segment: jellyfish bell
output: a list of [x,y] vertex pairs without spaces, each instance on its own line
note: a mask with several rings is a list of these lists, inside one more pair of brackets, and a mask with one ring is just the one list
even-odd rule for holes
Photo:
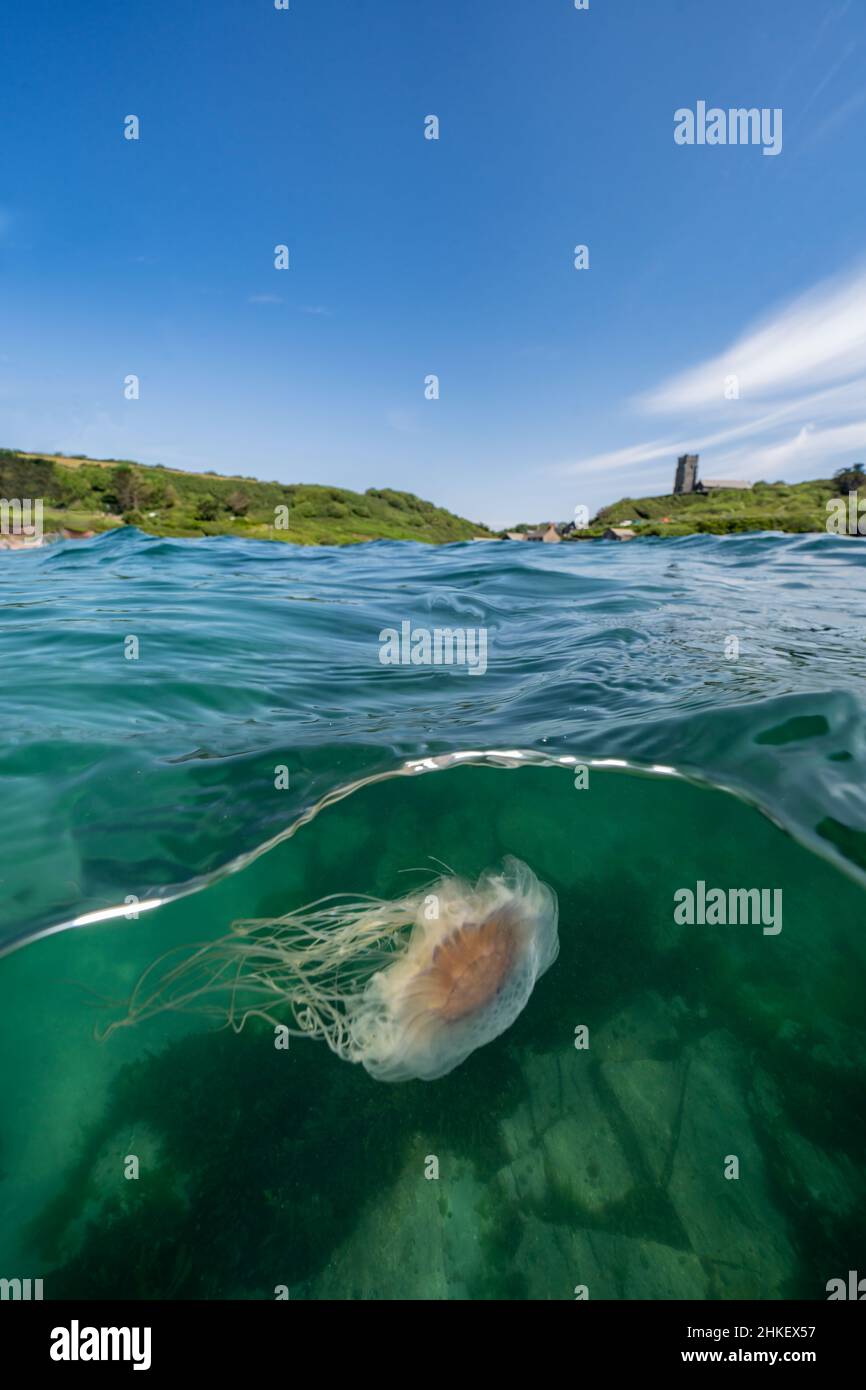
[[227,937],[196,950],[170,968],[164,957],[143,976],[130,1001],[127,1024],[169,1009],[214,1011],[238,1031],[252,1015],[278,1024],[277,1011],[290,1013],[296,1034],[323,1038],[339,1057],[361,1064],[378,1080],[436,1079],[449,1073],[477,1049],[505,1032],[525,1007],[536,982],[558,956],[558,908],[555,894],[522,862],[508,855],[499,868],[485,871],[474,886],[451,874],[423,891],[398,900],[330,898],[275,920],[240,922]]
[[555,960],[559,948],[557,926],[558,910],[555,895],[521,862],[508,857],[501,871],[484,874],[474,888],[459,879],[444,880],[439,890],[439,913],[431,921],[423,911],[416,921],[404,950],[394,964],[374,974],[352,1007],[352,1031],[355,1056],[376,1079],[394,1081],[415,1078],[431,1080],[448,1074],[478,1048],[502,1034],[525,1008],[536,981]]

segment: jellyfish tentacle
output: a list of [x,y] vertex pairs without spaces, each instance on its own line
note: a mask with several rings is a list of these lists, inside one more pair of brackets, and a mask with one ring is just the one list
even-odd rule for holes
[[[331,894],[277,919],[240,919],[219,941],[170,949],[143,972],[130,997],[127,1015],[106,1031],[169,1011],[195,1012],[218,1016],[238,1034],[252,1017],[287,1028],[293,1036],[322,1039],[342,1059],[362,1063],[371,1075],[383,1080],[433,1079],[449,1072],[472,1052],[507,1029],[525,1005],[539,976],[554,962],[558,949],[556,896],[527,866],[509,855],[500,868],[483,873],[474,886],[450,873],[420,891],[393,902],[364,895]],[[432,921],[426,912],[433,892],[438,910]]]

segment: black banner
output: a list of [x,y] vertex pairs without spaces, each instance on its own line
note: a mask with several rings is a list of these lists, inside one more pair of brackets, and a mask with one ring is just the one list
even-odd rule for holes
[[[91,1376],[106,1368],[120,1372],[239,1375],[249,1378],[289,1371],[298,1361],[324,1351],[329,1378],[337,1363],[347,1329],[369,1332],[378,1315],[352,1304],[277,1300],[270,1305],[259,1302],[108,1303],[3,1302],[0,1307],[5,1364],[13,1359],[25,1376],[32,1371],[62,1378],[74,1373]],[[637,1369],[648,1375],[678,1366],[725,1365],[807,1365],[826,1372],[852,1364],[861,1345],[863,1324],[860,1309],[838,1306],[841,1301],[772,1303],[622,1302],[581,1300],[561,1319],[540,1304],[525,1312],[531,1326],[539,1316],[556,1337],[579,1338],[580,1360],[615,1373]],[[456,1307],[452,1315],[440,1308],[403,1305],[395,1336],[401,1345],[408,1331],[435,1325],[437,1335],[425,1346],[424,1371],[428,1376],[441,1355],[445,1375],[454,1355],[441,1343],[442,1319],[455,1317],[455,1326],[468,1333],[467,1308]],[[548,1363],[555,1346],[539,1353],[539,1370]],[[318,1327],[326,1339],[313,1344],[306,1335]],[[470,1316],[485,1323],[487,1314],[475,1304]],[[354,1360],[364,1343],[352,1341]],[[503,1355],[490,1347],[494,1363]],[[367,1341],[368,1357],[376,1353]],[[513,1308],[507,1316],[513,1328]]]

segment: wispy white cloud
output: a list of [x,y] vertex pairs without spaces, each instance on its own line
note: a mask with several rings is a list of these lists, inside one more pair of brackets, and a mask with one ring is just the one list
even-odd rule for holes
[[672,426],[665,437],[656,436],[568,463],[556,471],[572,475],[601,476],[613,470],[634,469],[642,483],[661,461],[671,461],[683,451],[704,453],[707,473],[751,478],[825,475],[841,463],[866,456],[866,268],[861,265],[841,276],[825,281],[762,319],[721,352],[694,367],[666,379],[631,403],[638,415],[669,417]]
[[250,296],[247,301],[251,304],[268,304],[266,305],[280,304],[284,302],[283,297],[273,294],[259,294]]
[[785,475],[807,477],[826,476],[836,462],[862,460],[866,454],[866,415],[860,419],[845,425],[822,429],[812,423],[804,424],[792,434],[775,441],[740,449],[714,457],[712,473],[722,473],[726,476],[746,477],[753,481],[761,478],[769,480]]
[[653,413],[707,409],[731,404],[725,398],[725,381],[736,376],[741,398],[755,400],[789,393],[796,388],[811,387],[866,373],[866,269],[851,276],[829,282],[805,294],[761,323],[716,357],[667,381],[644,397],[642,403]]

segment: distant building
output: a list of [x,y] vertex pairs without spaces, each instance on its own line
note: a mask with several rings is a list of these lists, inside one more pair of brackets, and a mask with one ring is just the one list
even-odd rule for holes
[[699,481],[698,476],[699,454],[686,454],[678,457],[673,490],[675,495],[707,492],[711,490],[724,489],[746,490],[751,488],[752,484],[745,480],[711,479]]
[[691,493],[696,490],[697,480],[699,455],[683,454],[678,459],[673,490],[675,494]]
[[608,527],[603,534],[603,539],[621,542],[630,540],[636,538],[636,533],[630,529],[619,527]]
[[547,543],[560,543],[562,539],[555,524],[551,522],[545,527],[541,527],[531,530],[526,533],[526,539],[530,541],[539,541]]
[[514,541],[525,541],[527,538],[526,532],[516,531],[506,531],[506,539]]

